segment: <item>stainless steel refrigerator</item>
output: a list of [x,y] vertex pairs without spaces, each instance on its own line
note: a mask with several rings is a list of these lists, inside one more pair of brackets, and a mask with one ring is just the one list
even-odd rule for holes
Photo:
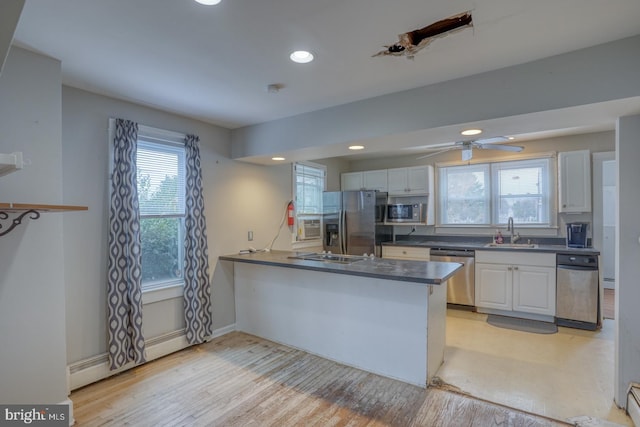
[[387,193],[370,190],[363,191],[323,192],[323,250],[338,254],[348,254],[353,255],[374,254],[379,257],[381,253],[381,242],[393,239],[392,227],[384,224],[384,215]]

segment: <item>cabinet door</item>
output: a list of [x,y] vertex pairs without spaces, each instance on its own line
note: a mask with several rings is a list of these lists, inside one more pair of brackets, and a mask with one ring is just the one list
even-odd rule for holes
[[504,310],[512,310],[512,267],[507,265],[496,264],[475,263],[475,306]]
[[422,166],[418,167],[411,167],[407,168],[407,183],[408,191],[412,194],[424,194],[428,193],[428,170],[426,166]]
[[365,189],[370,190],[377,190],[383,192],[387,192],[388,185],[387,182],[387,170],[386,169],[382,170],[363,171],[363,184]]
[[517,311],[554,316],[556,311],[556,285],[555,268],[546,267],[524,266],[513,266],[513,310]]
[[343,191],[356,190],[360,190],[364,188],[363,179],[363,172],[352,172],[350,173],[341,173],[341,190]]
[[407,168],[396,168],[387,170],[388,178],[388,192],[391,194],[404,194],[408,191],[407,174]]
[[591,162],[589,149],[569,152],[559,153],[558,157],[559,179],[559,212],[566,213],[591,212]]

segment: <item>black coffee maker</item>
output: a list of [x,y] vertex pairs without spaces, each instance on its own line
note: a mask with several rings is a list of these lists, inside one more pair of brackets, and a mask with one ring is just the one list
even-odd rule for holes
[[569,248],[583,248],[587,247],[587,231],[589,223],[575,223],[567,223],[566,246]]

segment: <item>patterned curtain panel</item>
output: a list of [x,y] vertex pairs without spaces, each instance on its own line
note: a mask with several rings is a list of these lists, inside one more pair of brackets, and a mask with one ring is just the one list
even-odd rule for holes
[[186,185],[185,240],[184,301],[187,341],[191,344],[198,344],[207,340],[212,333],[211,300],[211,289],[209,276],[208,253],[206,227],[200,158],[198,145],[199,137],[192,135],[188,135],[185,140],[186,158]]
[[138,124],[127,120],[117,119],[116,124],[114,144],[114,163],[111,182],[109,222],[108,286],[107,290],[108,308],[108,350],[111,370],[115,370],[133,360],[136,364],[145,362],[145,347],[142,326],[141,257],[141,244],[136,169],[136,159]]

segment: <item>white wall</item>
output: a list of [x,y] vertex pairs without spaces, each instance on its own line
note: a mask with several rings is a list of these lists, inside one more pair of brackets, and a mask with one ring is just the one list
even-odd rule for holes
[[[291,165],[267,167],[241,163],[230,159],[230,136],[228,130],[187,118],[65,86],[62,90],[64,197],[66,203],[88,205],[89,211],[80,215],[64,216],[64,244],[67,296],[67,338],[68,362],[72,363],[106,352],[106,283],[108,143],[107,139],[108,119],[112,117],[127,118],[146,125],[174,131],[199,135],[202,158],[208,237],[210,269],[213,279],[213,326],[215,330],[235,323],[233,285],[231,271],[216,261],[219,255],[235,252],[248,246],[265,247],[275,236],[287,201],[291,196]],[[146,339],[184,328],[182,297],[144,305],[143,320]],[[274,245],[274,249],[290,249],[289,235],[284,230]],[[254,241],[249,243],[246,236],[249,230],[254,231]]]
[[615,309],[617,316],[617,336],[615,398],[619,406],[626,406],[626,392],[630,382],[640,382],[640,312],[638,304],[640,303],[640,261],[640,224],[637,219],[640,208],[640,167],[640,115],[619,118],[617,125],[616,158],[618,165],[618,226],[616,232],[617,249],[616,254],[616,283],[618,291],[616,292]]
[[[28,220],[9,234],[0,238],[0,403],[61,403],[67,398],[66,375],[64,255],[63,217],[78,218],[83,213],[44,213],[39,220]],[[0,153],[20,151],[32,163],[23,169],[0,178],[0,202],[12,202],[62,204],[62,192],[61,103],[61,78],[60,63],[56,60],[31,53],[14,47],[10,51],[0,78]],[[3,227],[9,225],[3,220]]]

